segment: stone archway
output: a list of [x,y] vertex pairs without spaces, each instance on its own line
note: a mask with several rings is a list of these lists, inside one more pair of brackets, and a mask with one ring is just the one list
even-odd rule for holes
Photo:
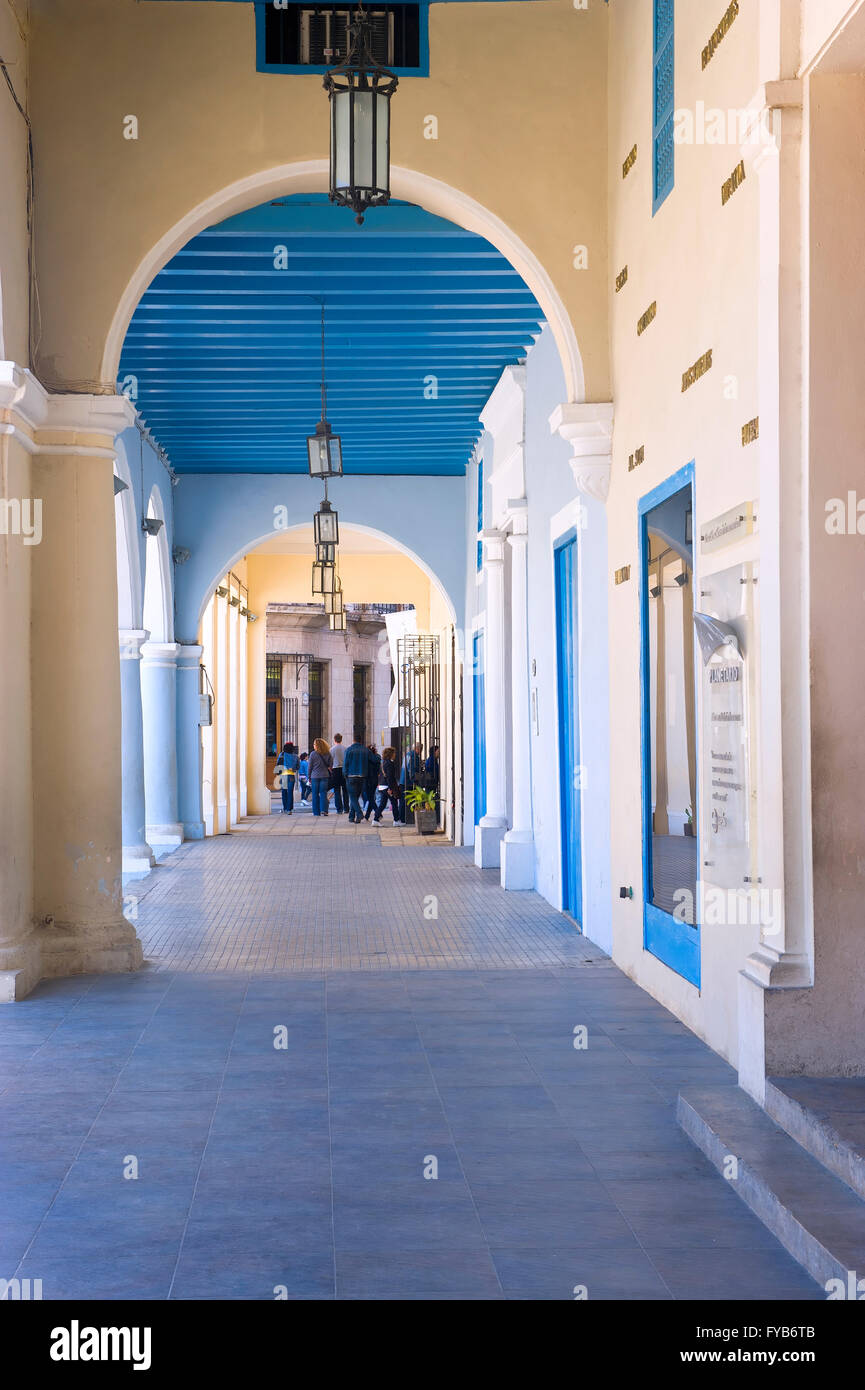
[[[462,191],[428,175],[398,166],[391,166],[392,196],[420,205],[426,210],[485,238],[503,254],[533,292],[550,325],[561,357],[568,403],[581,403],[586,399],[582,357],[571,320],[547,270],[531,250],[503,220]],[[327,190],[328,164],[326,160],[310,160],[267,169],[240,180],[200,203],[170,228],[139,262],[119,301],[105,342],[101,371],[103,382],[115,383],[123,341],[136,306],[154,277],[183,246],[204,229],[274,197]]]

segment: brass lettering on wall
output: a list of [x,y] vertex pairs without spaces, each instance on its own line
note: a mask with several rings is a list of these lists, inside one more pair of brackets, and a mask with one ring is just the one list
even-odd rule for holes
[[656,317],[657,307],[656,301],[654,301],[639,319],[637,325],[637,336],[640,336]]
[[735,192],[745,180],[746,175],[744,161],[740,161],[733,173],[722,183],[721,196],[722,206],[726,204]]
[[620,291],[626,283],[628,278],[628,268],[627,264],[617,276],[615,282],[615,290],[617,294]]
[[637,145],[635,144],[628,154],[622,165],[622,178],[626,178],[631,169],[636,162],[637,156]]
[[629,456],[628,470],[632,471],[643,463],[645,455],[645,446],[640,446],[634,453]]
[[689,369],[683,373],[681,391],[685,392],[703,376],[712,366],[712,349],[708,349]]
[[739,0],[732,0],[721,21],[712,34],[707,44],[702,51],[702,68],[705,69],[728,32],[739,13]]
[[615,571],[615,584],[619,585],[630,580],[630,565],[626,565]]
[[759,417],[755,417],[744,425],[741,432],[742,438],[742,448],[756,441],[759,437]]

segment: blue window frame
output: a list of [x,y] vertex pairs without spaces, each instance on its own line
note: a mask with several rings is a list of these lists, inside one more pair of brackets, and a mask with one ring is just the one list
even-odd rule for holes
[[[694,517],[693,461],[643,498],[639,504],[641,651],[642,805],[643,852],[644,948],[699,989],[701,977],[701,960],[698,887],[700,858],[699,817],[694,815],[696,835],[689,845],[686,837],[657,833],[653,804],[653,763],[656,731],[652,724],[652,651],[650,627],[650,529],[669,547],[670,539],[684,559],[688,547],[677,541],[679,518],[685,521],[680,535],[687,539],[688,513]],[[681,920],[675,909],[677,889],[686,887],[692,890],[693,922]],[[686,680],[696,681],[695,670],[683,672]]]
[[477,568],[478,572],[482,571],[483,561],[483,545],[479,535],[483,529],[483,494],[484,480],[483,459],[479,456],[477,468],[477,530],[478,534],[477,551]]
[[[272,0],[254,0],[256,25],[256,67],[259,72],[282,74],[324,74],[329,70],[327,65],[297,64],[268,62],[267,47],[267,11],[272,8]],[[400,0],[400,7],[414,6],[417,11],[419,60],[417,66],[405,67],[395,65],[390,68],[399,76],[429,77],[429,0]],[[300,0],[291,0],[291,8],[315,9],[314,0],[304,3]],[[356,7],[355,0],[346,0],[345,4],[338,5],[340,10],[353,11]],[[377,7],[372,3],[370,11]]]
[[554,552],[558,698],[560,809],[562,868],[562,910],[568,913],[582,926],[581,791],[578,674],[577,574],[577,534],[574,530],[557,540]]
[[675,160],[674,123],[674,96],[675,0],[653,0],[653,216],[674,187]]

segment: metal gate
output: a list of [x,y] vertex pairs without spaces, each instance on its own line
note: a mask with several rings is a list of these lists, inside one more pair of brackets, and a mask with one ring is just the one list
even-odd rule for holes
[[282,697],[282,743],[291,742],[296,745],[298,740],[298,697]]
[[440,671],[439,637],[427,634],[413,634],[398,638],[397,646],[398,705],[403,754],[416,743],[421,744],[424,760],[435,746],[440,746]]

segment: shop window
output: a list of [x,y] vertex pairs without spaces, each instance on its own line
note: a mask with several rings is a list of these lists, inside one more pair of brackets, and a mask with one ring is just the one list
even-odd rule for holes
[[641,597],[642,619],[644,947],[693,984],[700,985],[698,870],[696,691],[693,584],[692,469],[690,465],[641,501]]

